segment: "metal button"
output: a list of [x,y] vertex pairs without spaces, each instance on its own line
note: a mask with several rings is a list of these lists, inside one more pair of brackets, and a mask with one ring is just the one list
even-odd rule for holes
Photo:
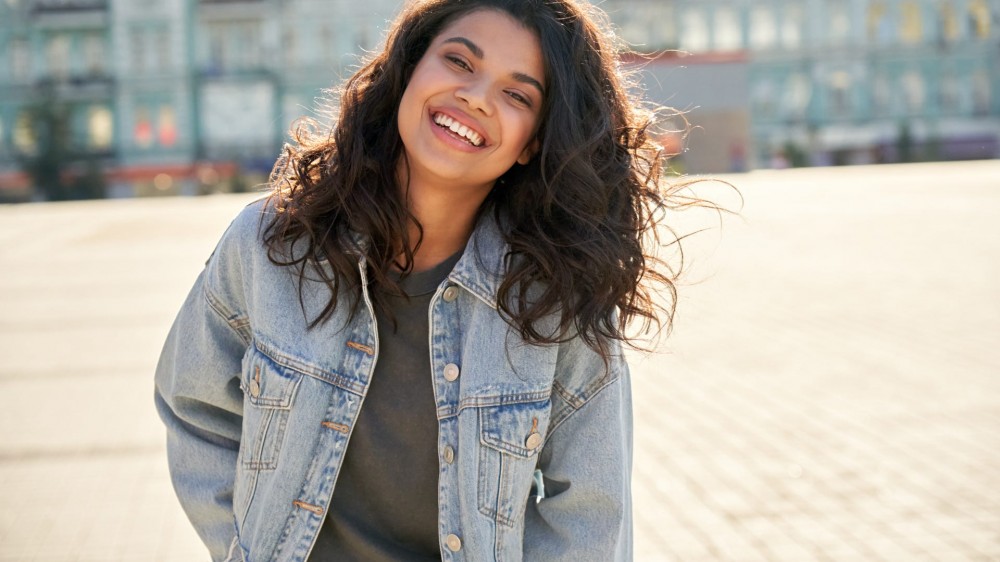
[[260,393],[260,386],[257,380],[251,380],[249,385],[249,389],[251,396],[255,398],[259,397]]
[[447,302],[453,302],[458,296],[458,290],[455,286],[451,285],[444,290],[443,295],[443,299]]
[[452,382],[458,379],[460,373],[460,369],[457,365],[453,363],[448,363],[444,368],[443,375],[446,381]]
[[526,438],[525,446],[530,449],[535,449],[542,444],[542,436],[537,432],[533,432]]
[[457,535],[453,534],[449,534],[445,539],[445,543],[448,548],[453,552],[457,552],[461,549],[462,545],[461,540]]
[[447,445],[444,449],[444,459],[447,464],[452,464],[454,461],[454,457],[455,455],[453,447]]

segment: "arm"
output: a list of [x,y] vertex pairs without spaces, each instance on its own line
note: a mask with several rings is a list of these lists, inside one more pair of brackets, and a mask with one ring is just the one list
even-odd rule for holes
[[239,386],[242,358],[250,340],[244,323],[209,292],[206,286],[216,264],[210,259],[208,266],[199,277],[183,305],[169,333],[156,370],[155,383],[155,403],[167,430],[167,454],[173,486],[183,508],[214,560],[223,560],[235,534],[232,501],[242,420],[243,396]]
[[539,466],[543,474],[546,497],[537,503],[529,499],[525,519],[524,560],[627,561],[632,559],[632,512],[630,482],[632,458],[632,415],[628,368],[620,356],[612,357],[608,375],[587,381],[585,371],[604,370],[603,361],[595,368],[593,360],[583,364],[575,362],[575,373],[564,383],[557,382],[553,392],[553,426],[542,451]]

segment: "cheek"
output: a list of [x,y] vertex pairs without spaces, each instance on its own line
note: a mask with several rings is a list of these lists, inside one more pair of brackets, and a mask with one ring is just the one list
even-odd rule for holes
[[511,133],[510,138],[514,140],[519,151],[525,147],[534,137],[537,123],[537,119],[520,114],[509,121],[508,130]]

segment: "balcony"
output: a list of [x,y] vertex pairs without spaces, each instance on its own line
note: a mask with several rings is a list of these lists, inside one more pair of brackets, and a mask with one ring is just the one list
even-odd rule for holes
[[108,25],[109,19],[109,0],[37,0],[31,4],[30,13],[37,25],[48,28],[77,27],[103,27]]
[[76,13],[96,11],[105,12],[109,9],[109,0],[35,0],[30,7],[33,14],[42,14],[72,12]]
[[198,14],[203,18],[210,20],[238,20],[247,18],[254,19],[259,19],[272,16],[275,9],[275,2],[271,0],[198,0]]

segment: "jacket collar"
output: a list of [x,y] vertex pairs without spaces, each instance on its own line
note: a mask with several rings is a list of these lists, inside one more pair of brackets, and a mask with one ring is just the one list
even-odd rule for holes
[[[505,257],[508,252],[509,246],[504,239],[494,214],[489,210],[485,210],[480,217],[463,254],[448,277],[450,281],[466,289],[493,309],[497,309],[497,293],[506,270]],[[354,231],[349,231],[348,236],[360,259],[360,267],[363,280],[365,276],[365,257],[368,247],[367,237]]]
[[480,217],[462,256],[448,277],[450,281],[466,289],[493,309],[497,309],[497,293],[506,269],[506,258],[509,248],[501,233],[500,226],[490,210],[486,210]]

